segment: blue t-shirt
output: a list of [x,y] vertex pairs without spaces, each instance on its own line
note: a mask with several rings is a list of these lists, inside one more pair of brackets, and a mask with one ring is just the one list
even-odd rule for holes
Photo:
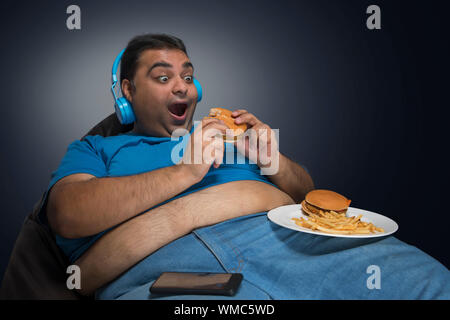
[[[104,177],[114,177],[134,175],[174,165],[181,159],[184,149],[188,142],[189,134],[175,139],[168,137],[152,137],[139,135],[132,133],[126,133],[115,136],[103,137],[98,135],[85,137],[82,141],[77,140],[70,144],[57,170],[52,173],[51,180],[47,189],[46,197],[54,184],[61,179],[69,175],[77,173],[87,173],[99,178]],[[276,186],[270,182],[266,176],[262,176],[258,166],[238,153],[233,144],[225,143],[224,163],[217,168],[211,166],[209,171],[199,183],[193,185],[180,194],[157,205],[161,205],[177,198],[202,189],[227,182],[242,180],[257,180]],[[76,239],[68,239],[56,235],[56,242],[72,263],[76,260],[97,240],[109,229],[94,235]],[[195,130],[193,126],[191,133]],[[232,163],[228,164],[232,158]]]

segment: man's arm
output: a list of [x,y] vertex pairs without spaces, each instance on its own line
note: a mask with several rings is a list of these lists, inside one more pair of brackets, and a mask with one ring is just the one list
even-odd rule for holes
[[298,164],[287,157],[283,155],[279,151],[279,169],[276,175],[268,175],[268,178],[282,190],[292,197],[292,198],[296,203],[300,203],[305,197],[308,192],[314,189],[314,185],[312,179],[308,173]]
[[[50,191],[46,211],[50,227],[59,235],[66,238],[78,238],[96,234],[119,224],[175,196],[201,180],[206,174],[215,158],[208,157],[203,163],[194,164],[193,157],[194,144],[200,144],[202,151],[217,143],[217,139],[211,140],[210,137],[218,132],[224,133],[227,128],[219,119],[207,119],[202,121],[202,125],[197,127],[189,139],[188,147],[183,156],[183,163],[131,176],[98,178],[88,174],[76,174],[65,177],[56,183]],[[223,155],[223,147],[220,153],[214,155],[218,157]]]
[[150,254],[165,245],[197,228],[221,222],[235,217],[268,210],[282,205],[293,204],[293,200],[285,193],[266,183],[257,181],[234,181],[204,189],[181,197],[149,211],[126,222],[107,233],[101,238],[83,255],[74,263],[81,268],[81,294],[88,294],[112,280]]
[[166,200],[171,198],[199,181],[185,165],[175,165],[148,172],[130,176],[97,178],[87,174],[76,174],[65,177],[56,183],[50,191],[47,207],[47,215],[50,226],[59,235],[68,238],[78,238],[95,234],[114,226]]

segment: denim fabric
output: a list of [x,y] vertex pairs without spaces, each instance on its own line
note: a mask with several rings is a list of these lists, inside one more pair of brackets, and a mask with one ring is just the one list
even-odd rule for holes
[[[450,299],[450,274],[446,267],[422,251],[391,236],[382,238],[360,239],[319,236],[298,232],[281,227],[269,221],[265,212],[237,218],[197,230],[171,243],[144,259],[110,284],[96,292],[97,299],[350,299]],[[156,296],[149,294],[149,288],[155,279],[164,271],[207,272],[238,272],[244,274],[244,279],[235,297],[190,295]],[[373,274],[367,272],[367,268],[373,264],[380,268],[380,289],[369,289],[367,285],[368,278]]]

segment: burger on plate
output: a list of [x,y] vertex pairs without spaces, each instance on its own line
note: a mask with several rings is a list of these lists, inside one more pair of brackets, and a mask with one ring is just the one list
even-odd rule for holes
[[317,189],[309,192],[301,204],[303,212],[307,215],[314,214],[320,214],[319,211],[333,211],[337,213],[345,216],[351,201],[344,196],[338,193],[329,190]]
[[231,115],[232,111],[222,108],[211,108],[208,116],[204,119],[213,118],[221,120],[225,123],[225,125],[231,130],[227,130],[227,135],[222,136],[226,142],[231,142],[236,141],[238,137],[244,133],[247,129],[247,124],[235,124],[235,120]]

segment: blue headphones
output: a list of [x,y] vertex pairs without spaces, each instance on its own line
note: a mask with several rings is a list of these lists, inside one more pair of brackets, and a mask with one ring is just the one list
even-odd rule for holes
[[[117,70],[119,66],[120,61],[125,49],[123,49],[116,58],[113,64],[112,71],[112,85],[111,89],[115,103],[115,111],[118,119],[121,124],[125,125],[133,123],[136,119],[132,107],[131,103],[123,96],[118,98],[114,89],[118,81],[117,74]],[[197,102],[200,102],[202,98],[202,88],[199,82],[194,77],[193,82],[197,90],[198,96]],[[120,86],[118,86],[120,91],[121,91]]]

